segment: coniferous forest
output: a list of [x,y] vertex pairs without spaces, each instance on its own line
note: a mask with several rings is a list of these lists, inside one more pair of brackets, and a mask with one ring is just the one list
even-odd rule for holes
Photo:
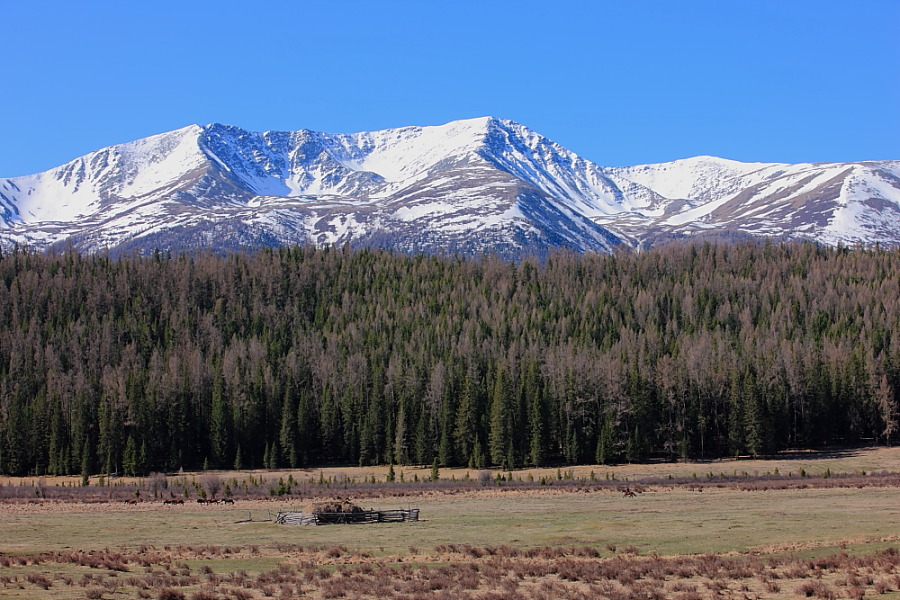
[[890,444],[897,432],[900,397],[900,251],[825,248],[813,244],[673,245],[639,254],[596,255],[554,254],[542,262],[412,256],[377,250],[281,248],[242,254],[126,257],[4,250],[0,264],[0,472],[8,474],[145,473],[200,468],[296,467],[329,464],[409,463],[511,468],[534,465],[756,455],[787,449],[873,441]]

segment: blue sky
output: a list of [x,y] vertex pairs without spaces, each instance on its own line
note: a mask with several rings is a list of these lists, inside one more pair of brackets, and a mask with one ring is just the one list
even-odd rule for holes
[[222,122],[254,130],[313,130],[347,132],[413,125],[435,125],[458,119],[489,115],[515,120],[603,166],[652,163],[705,154],[752,162],[790,162],[900,159],[900,0],[616,1],[430,0],[242,2],[168,1],[141,2],[0,0],[0,67],[0,176],[16,176],[45,170],[99,148],[198,123]]

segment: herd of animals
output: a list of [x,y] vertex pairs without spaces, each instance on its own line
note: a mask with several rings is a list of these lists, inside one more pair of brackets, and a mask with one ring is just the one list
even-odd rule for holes
[[[197,498],[196,503],[203,505],[226,504],[235,505],[235,500],[231,498],[215,499]],[[168,505],[184,505],[185,501],[182,499],[168,499],[163,501],[163,504]],[[123,501],[126,504],[138,504],[140,501],[136,499],[128,499]]]

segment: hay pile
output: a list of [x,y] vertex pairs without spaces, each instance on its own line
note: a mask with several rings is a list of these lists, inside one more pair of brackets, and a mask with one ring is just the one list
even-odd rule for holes
[[363,508],[351,503],[348,499],[343,502],[334,501],[330,502],[318,502],[307,504],[304,508],[304,512],[309,514],[326,513],[359,513],[364,512]]

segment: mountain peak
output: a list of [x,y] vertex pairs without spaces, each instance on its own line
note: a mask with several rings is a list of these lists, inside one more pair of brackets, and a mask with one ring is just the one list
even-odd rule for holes
[[222,249],[290,243],[378,245],[409,251],[480,253],[490,251],[509,257],[545,253],[554,246],[605,253],[617,244],[646,245],[682,237],[710,235],[816,239],[825,243],[900,245],[900,161],[842,164],[749,164],[704,155],[657,165],[616,168],[602,168],[518,123],[489,115],[432,126],[415,126],[336,135],[309,130],[256,132],[225,124],[193,125],[95,152],[41,174],[0,180],[0,241],[44,247],[67,240],[86,252],[106,247],[117,251],[204,248]]

